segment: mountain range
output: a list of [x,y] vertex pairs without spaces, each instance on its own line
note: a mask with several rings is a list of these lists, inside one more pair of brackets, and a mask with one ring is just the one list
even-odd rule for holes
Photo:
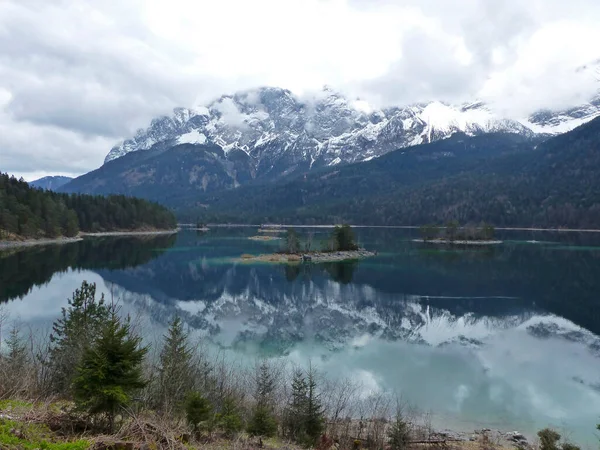
[[[154,119],[149,127],[113,148],[100,168],[73,180],[59,189],[64,191],[102,194],[119,193],[144,197],[171,206],[183,217],[204,216],[218,220],[226,218],[237,221],[270,219],[275,211],[277,218],[321,220],[363,220],[369,213],[347,215],[349,202],[362,198],[392,196],[396,190],[441,181],[478,170],[498,164],[503,167],[522,163],[540,143],[588,122],[600,115],[600,96],[586,104],[556,112],[539,111],[527,118],[518,120],[496,116],[482,101],[456,106],[435,102],[376,110],[363,101],[349,99],[329,88],[307,100],[300,99],[287,90],[275,88],[261,88],[221,97],[207,106],[174,109],[173,115]],[[338,204],[344,215],[334,211],[312,213],[320,203]],[[315,186],[323,187],[322,201],[314,203]],[[435,220],[452,215],[452,211],[434,215]],[[531,217],[516,217],[518,223],[531,222]],[[340,178],[350,190],[340,190]],[[511,162],[509,154],[521,154]],[[292,214],[279,214],[284,208]]]
[[509,132],[531,136],[535,133],[556,134],[567,131],[600,114],[600,96],[587,104],[559,112],[539,111],[525,119],[516,120],[495,115],[482,101],[455,106],[437,102],[381,109],[375,109],[363,101],[349,99],[327,87],[319,95],[303,102],[287,90],[276,88],[262,88],[224,96],[206,106],[194,108],[176,108],[172,116],[154,119],[148,129],[139,131],[135,136],[114,147],[105,158],[106,163],[131,152],[150,149],[157,144],[172,145],[185,143],[200,144],[208,142],[221,146],[226,154],[230,149],[241,149],[252,158],[257,174],[276,176],[292,169],[294,164],[311,167],[368,160],[396,149],[438,140],[460,131],[472,136],[489,132]]

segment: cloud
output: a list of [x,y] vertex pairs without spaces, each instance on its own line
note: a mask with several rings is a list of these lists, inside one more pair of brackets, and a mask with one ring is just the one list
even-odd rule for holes
[[525,114],[534,107],[561,107],[586,98],[596,88],[574,69],[600,57],[599,41],[600,3],[594,0],[509,0],[498,2],[483,0],[343,0],[222,0],[218,2],[180,0],[79,2],[72,0],[5,0],[0,3],[0,92],[4,92],[0,106],[0,169],[6,171],[81,173],[99,166],[110,148],[158,115],[169,114],[173,107],[205,104],[223,94],[264,85],[284,87],[301,96],[327,85],[378,105],[407,103],[434,99],[456,101],[480,96],[507,114]]
[[240,128],[244,128],[248,126],[247,122],[247,118],[245,114],[241,113],[238,109],[234,101],[229,97],[225,97],[215,104],[213,105],[213,109],[217,110],[221,115],[221,120],[226,123],[234,127]]

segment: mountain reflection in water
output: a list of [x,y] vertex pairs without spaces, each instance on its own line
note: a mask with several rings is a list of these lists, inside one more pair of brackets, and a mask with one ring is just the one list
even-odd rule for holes
[[[513,428],[529,433],[549,424],[567,427],[580,442],[590,442],[600,406],[600,322],[597,299],[600,286],[600,239],[589,235],[546,233],[505,233],[503,246],[488,249],[438,248],[411,242],[418,235],[412,230],[357,229],[362,245],[379,252],[376,257],[360,261],[309,265],[283,265],[232,262],[243,253],[269,253],[280,244],[249,241],[256,229],[213,229],[204,235],[186,231],[170,237],[102,239],[0,254],[0,299],[13,318],[40,327],[54,321],[73,290],[85,279],[98,283],[100,291],[121,301],[125,311],[144,319],[147,333],[161,334],[171,317],[176,314],[214,347],[250,360],[257,356],[282,357],[301,364],[312,358],[331,376],[349,376],[362,381],[366,391],[397,389],[422,408],[433,410],[444,424],[473,429],[474,425]],[[324,239],[329,230],[315,229],[315,242]]]

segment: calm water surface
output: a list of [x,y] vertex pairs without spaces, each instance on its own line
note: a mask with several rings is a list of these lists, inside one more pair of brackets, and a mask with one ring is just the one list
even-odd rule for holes
[[[14,319],[37,329],[47,329],[83,279],[96,283],[102,292],[119,300],[125,310],[144,320],[147,334],[162,333],[173,315],[178,314],[213,346],[237,358],[252,361],[257,357],[284,358],[302,364],[311,360],[332,377],[350,376],[361,381],[365,392],[396,391],[422,409],[433,412],[436,424],[467,430],[484,427],[519,430],[530,434],[547,425],[554,425],[580,443],[593,445],[595,424],[600,421],[600,235],[571,233],[504,232],[504,244],[494,249],[445,249],[414,243],[417,231],[367,228],[356,230],[362,245],[379,251],[377,257],[359,262],[300,266],[236,263],[231,260],[243,253],[264,253],[277,249],[278,242],[253,242],[246,238],[257,233],[255,228],[214,229],[205,234],[185,231],[170,237],[93,239],[71,244],[0,253],[0,305]],[[314,229],[316,243],[327,237],[327,229]]]

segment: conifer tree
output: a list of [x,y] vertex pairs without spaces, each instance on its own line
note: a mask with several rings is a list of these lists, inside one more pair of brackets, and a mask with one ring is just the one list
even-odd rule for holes
[[130,404],[134,392],[145,387],[146,383],[142,374],[142,363],[148,349],[141,346],[141,338],[132,333],[129,318],[122,322],[113,310],[109,319],[102,329],[100,337],[90,346],[86,348],[77,370],[77,375],[74,382],[75,401],[78,407],[92,415],[105,414],[108,420],[109,431],[112,431],[116,414],[121,408]]
[[232,437],[242,429],[242,420],[239,413],[239,409],[235,399],[231,394],[225,397],[221,411],[216,417],[218,425],[221,427],[227,437]]
[[194,380],[193,351],[188,341],[188,333],[184,330],[182,320],[177,316],[171,323],[167,334],[164,338],[164,344],[160,356],[158,375],[158,385],[159,409],[163,412],[181,411],[186,397],[194,388]]
[[267,362],[263,361],[258,367],[255,381],[256,385],[255,398],[255,404],[250,421],[248,425],[248,432],[252,435],[269,437],[275,435],[277,428],[277,424],[273,412],[273,396],[276,386],[275,379]]
[[96,284],[83,281],[81,287],[74,292],[72,297],[68,302],[68,307],[62,309],[62,317],[54,322],[53,331],[50,337],[50,368],[52,389],[55,393],[68,394],[71,388],[73,380],[76,374],[76,368],[80,364],[84,349],[92,344],[95,337],[99,335],[101,330],[106,324],[110,315],[110,309],[105,303],[103,294],[100,299],[96,300]]
[[410,432],[409,425],[404,418],[404,417],[399,406],[388,433],[389,443],[391,450],[404,450],[408,448],[410,440]]
[[307,373],[306,382],[307,387],[306,408],[305,429],[308,440],[307,444],[311,446],[315,444],[323,432],[325,427],[324,420],[324,409],[321,401],[321,397],[317,385],[316,372],[311,364]]
[[1,365],[0,366],[0,396],[3,392],[11,395],[19,394],[25,388],[28,376],[28,365],[30,360],[28,353],[27,346],[21,337],[19,330],[14,323],[5,342],[6,348],[6,353],[4,358],[0,358]]
[[271,437],[275,435],[277,431],[277,422],[271,410],[267,407],[263,405],[257,404],[254,409],[247,430],[250,435],[257,436]]
[[304,425],[306,421],[307,401],[307,394],[308,388],[304,374],[300,368],[294,370],[292,377],[292,387],[291,398],[285,413],[285,428],[289,438],[297,442],[304,440]]
[[22,375],[29,361],[29,359],[26,342],[25,344],[15,323],[14,324],[6,341],[7,353],[6,361],[8,369],[10,372]]
[[296,442],[309,447],[314,446],[324,430],[324,410],[318,390],[317,373],[311,365],[306,373],[300,369],[295,370],[292,377],[292,389],[290,402],[286,411],[286,427],[289,437]]
[[212,409],[212,407],[207,399],[202,396],[199,392],[192,392],[187,395],[185,402],[185,410],[188,423],[193,427],[195,432],[199,431],[201,425],[209,421]]

